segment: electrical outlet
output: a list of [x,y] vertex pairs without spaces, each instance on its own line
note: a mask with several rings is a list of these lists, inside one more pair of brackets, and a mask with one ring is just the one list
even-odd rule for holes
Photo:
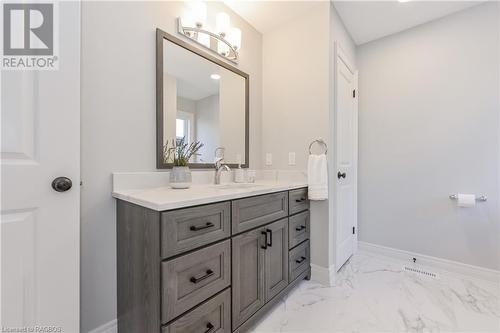
[[291,167],[292,166],[296,165],[296,156],[295,152],[289,152],[288,159],[288,163]]
[[266,166],[271,166],[272,164],[272,154],[270,153],[266,153]]

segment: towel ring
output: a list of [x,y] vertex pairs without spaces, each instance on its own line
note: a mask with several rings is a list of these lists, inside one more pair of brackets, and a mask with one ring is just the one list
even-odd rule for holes
[[324,154],[327,154],[328,148],[328,147],[324,140],[322,139],[317,139],[313,141],[312,141],[309,146],[309,154],[312,154],[311,150],[312,146],[316,143],[323,145],[324,149],[325,149]]

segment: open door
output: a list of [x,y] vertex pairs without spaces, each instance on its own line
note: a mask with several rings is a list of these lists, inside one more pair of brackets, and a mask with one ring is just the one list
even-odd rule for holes
[[358,133],[357,74],[338,44],[336,44],[335,107],[335,115],[336,147],[335,152],[336,168],[333,177],[335,178],[336,222],[335,236],[336,244],[336,271],[340,269],[356,250],[357,238],[357,177]]
[[[0,264],[1,282],[0,289],[1,309],[0,326],[5,330],[13,328],[31,331],[36,325],[48,332],[79,332],[79,270],[80,226],[79,222],[80,172],[80,2],[59,2],[58,20],[59,68],[55,70],[1,70],[1,209],[0,232]],[[18,12],[27,11],[21,7]]]

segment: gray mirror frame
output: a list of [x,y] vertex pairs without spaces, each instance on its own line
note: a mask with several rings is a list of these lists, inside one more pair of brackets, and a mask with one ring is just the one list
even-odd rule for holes
[[[165,39],[210,61],[238,75],[242,76],[245,80],[245,163],[240,166],[247,169],[249,165],[249,75],[219,59],[209,54],[204,52],[192,45],[167,33],[157,27],[156,32],[156,123],[156,131],[157,169],[168,169],[173,167],[173,163],[164,163],[163,158],[163,135],[164,131],[163,124],[163,41]],[[206,169],[215,167],[213,163],[189,163],[188,166],[194,169]],[[228,164],[228,166],[235,168],[239,164]]]

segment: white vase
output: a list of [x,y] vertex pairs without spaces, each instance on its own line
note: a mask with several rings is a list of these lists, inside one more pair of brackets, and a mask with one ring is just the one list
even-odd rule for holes
[[189,188],[192,182],[192,178],[190,169],[186,166],[174,166],[170,172],[170,175],[169,180],[171,188],[176,189],[185,189]]

